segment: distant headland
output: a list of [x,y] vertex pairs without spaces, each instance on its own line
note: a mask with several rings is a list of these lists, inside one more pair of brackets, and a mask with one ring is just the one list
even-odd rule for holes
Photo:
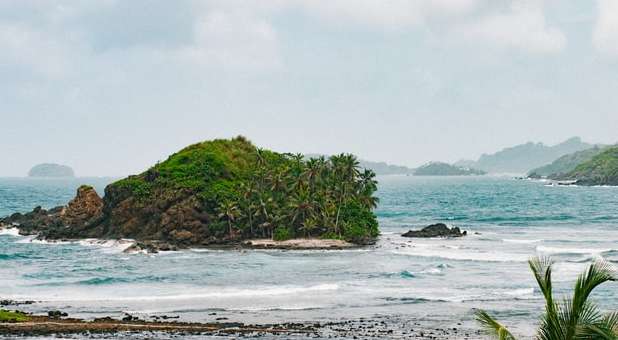
[[69,177],[75,177],[75,173],[71,167],[64,165],[52,163],[44,163],[33,166],[28,173],[28,177],[46,178]]

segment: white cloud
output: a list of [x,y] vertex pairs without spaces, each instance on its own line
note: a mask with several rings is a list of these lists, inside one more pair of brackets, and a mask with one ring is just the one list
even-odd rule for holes
[[363,25],[373,28],[388,30],[397,30],[415,26],[422,24],[432,17],[467,13],[478,5],[479,0],[418,0],[414,1],[404,0],[392,0],[388,1],[374,0],[337,0],[323,1],[299,0],[298,4],[306,11],[323,19],[332,24],[345,25]]
[[461,26],[458,33],[470,40],[487,42],[497,46],[522,50],[537,53],[553,53],[561,51],[565,46],[567,42],[565,35],[557,28],[551,26],[547,23],[541,2],[531,1],[520,2],[513,2],[508,10],[503,13],[491,13],[481,17],[477,21]]
[[53,77],[62,75],[68,68],[67,58],[70,53],[70,46],[64,41],[51,34],[35,30],[28,26],[16,24],[0,23],[0,61],[0,65],[13,65],[22,67],[29,72]]
[[275,30],[270,23],[265,19],[243,13],[215,10],[197,20],[195,24],[194,44],[180,50],[180,54],[201,65],[219,65],[246,68],[269,68],[275,66],[279,63],[278,50],[278,42]]
[[618,55],[618,1],[614,0],[597,0],[598,18],[593,33],[593,44],[601,52],[609,54]]

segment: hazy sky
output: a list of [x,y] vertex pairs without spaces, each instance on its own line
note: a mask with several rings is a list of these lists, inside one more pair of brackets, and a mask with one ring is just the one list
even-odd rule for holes
[[144,1],[140,0],[54,1],[0,0],[0,176],[24,175],[33,164],[52,161],[71,165],[79,175],[121,175],[138,172],[185,145],[202,140],[243,134],[259,145],[281,151],[316,153],[352,152],[363,158],[413,166],[432,160],[454,161],[530,140],[553,144],[576,134],[588,142],[618,142],[618,0],[541,1],[451,0],[298,0]]

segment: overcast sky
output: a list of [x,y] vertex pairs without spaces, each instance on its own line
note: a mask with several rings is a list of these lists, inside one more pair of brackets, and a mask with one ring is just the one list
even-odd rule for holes
[[217,137],[246,136],[258,145],[280,151],[312,153],[352,152],[366,159],[413,166],[432,160],[455,161],[531,140],[554,144],[575,134],[590,142],[618,142],[618,0],[576,1],[416,0],[366,0],[144,1],[140,0],[56,1],[0,0],[0,176],[23,176],[35,163],[56,162],[71,165],[79,175],[123,175],[140,171],[187,144]]

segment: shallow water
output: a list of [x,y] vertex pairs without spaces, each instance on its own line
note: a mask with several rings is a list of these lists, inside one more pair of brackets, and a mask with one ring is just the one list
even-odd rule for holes
[[[192,250],[151,255],[121,253],[126,243],[87,241],[53,244],[38,242],[5,230],[0,235],[0,298],[41,301],[21,308],[36,313],[58,308],[74,316],[93,317],[128,312],[145,316],[155,314],[179,315],[183,320],[208,321],[223,317],[241,322],[324,321],[381,316],[418,320],[437,325],[462,323],[473,328],[472,313],[474,308],[486,308],[521,334],[530,335],[543,302],[525,261],[533,255],[551,255],[556,261],[555,279],[559,295],[567,293],[575,278],[592,260],[602,258],[618,264],[618,188],[600,187],[548,187],[544,183],[492,177],[446,178],[389,176],[380,178],[380,205],[377,211],[382,235],[375,246],[362,249],[334,251],[292,251],[258,250],[252,251]],[[38,205],[49,207],[67,202],[82,181],[95,186],[99,192],[110,179],[58,180],[0,179],[0,215],[29,210]],[[458,239],[406,239],[399,236],[404,231],[443,221],[469,231],[469,236]],[[615,284],[600,287],[593,296],[602,308],[618,307],[618,288]]]

